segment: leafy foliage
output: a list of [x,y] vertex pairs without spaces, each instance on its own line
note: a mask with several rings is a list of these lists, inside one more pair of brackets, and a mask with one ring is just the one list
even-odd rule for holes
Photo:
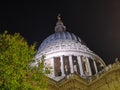
[[45,90],[46,88],[45,72],[43,72],[44,66],[43,61],[44,63],[44,58],[41,63],[39,63],[38,67],[31,68],[29,65],[30,62],[33,62],[34,57],[36,52],[35,49],[35,44],[34,44],[30,46],[28,44],[24,39],[19,33],[16,33],[13,35],[8,34],[6,30],[3,34],[0,34],[0,89],[3,90]]

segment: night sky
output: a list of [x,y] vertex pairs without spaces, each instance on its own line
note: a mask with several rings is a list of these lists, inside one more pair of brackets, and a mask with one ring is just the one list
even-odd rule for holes
[[56,18],[59,12],[61,14],[62,20],[64,24],[67,28],[67,31],[71,32],[77,35],[86,43],[88,47],[102,58],[106,63],[106,64],[113,63],[116,57],[120,58],[120,0],[69,0],[53,0],[45,1],[39,0],[39,2],[24,2],[18,2],[17,0],[13,2],[11,0],[8,2],[4,0],[5,1],[0,1],[0,33],[4,32],[4,30],[8,30],[8,32],[12,34],[16,32],[18,32],[27,40],[29,44],[31,44],[35,42],[38,42],[38,47],[40,44],[45,38],[54,33],[54,28],[56,24],[57,20]]

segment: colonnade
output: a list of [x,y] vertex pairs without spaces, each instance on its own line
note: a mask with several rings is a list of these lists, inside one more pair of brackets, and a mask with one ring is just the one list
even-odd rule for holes
[[[79,67],[80,76],[86,76],[86,74],[84,72],[83,65],[83,61],[81,57],[83,56],[76,56],[77,58],[78,67]],[[65,72],[65,67],[63,59],[64,56],[60,56],[60,64],[61,76],[65,76],[66,75]],[[90,64],[89,59],[90,58],[86,57],[85,58],[86,66],[85,64],[86,67],[84,68],[86,68],[88,72],[87,76],[91,76],[92,74],[91,68]],[[68,56],[69,58],[67,59],[69,59],[70,73],[74,73],[75,71],[73,61],[72,55]],[[52,64],[53,66],[52,65],[53,69],[52,73],[53,71],[52,76],[55,77],[55,66],[54,68],[55,63],[54,62],[54,58],[52,58]],[[95,72],[98,73],[97,65],[96,64],[95,60],[90,59],[94,62],[93,63],[95,70]]]

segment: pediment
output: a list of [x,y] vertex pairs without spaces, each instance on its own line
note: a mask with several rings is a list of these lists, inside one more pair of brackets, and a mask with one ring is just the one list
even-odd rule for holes
[[88,84],[86,80],[82,78],[78,75],[74,74],[70,75],[72,76],[68,76],[64,78],[59,81],[55,81],[55,80],[49,78],[48,81],[49,85],[50,84],[55,88],[61,88],[61,90],[62,90],[63,87],[63,90],[76,90],[74,89],[78,90],[82,90],[84,88],[88,89],[87,88]]

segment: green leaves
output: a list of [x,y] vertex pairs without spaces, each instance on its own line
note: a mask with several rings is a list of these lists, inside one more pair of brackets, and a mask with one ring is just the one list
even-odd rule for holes
[[46,87],[45,73],[40,74],[39,70],[40,71],[43,71],[44,66],[43,61],[38,68],[35,68],[31,70],[29,66],[30,62],[33,62],[34,57],[36,53],[35,46],[35,44],[29,46],[25,39],[18,33],[16,33],[13,35],[8,34],[8,32],[6,31],[2,34],[0,34],[0,89],[3,90],[36,90],[36,88],[37,88],[41,89],[41,87],[38,85],[42,85],[42,86],[42,90]]

